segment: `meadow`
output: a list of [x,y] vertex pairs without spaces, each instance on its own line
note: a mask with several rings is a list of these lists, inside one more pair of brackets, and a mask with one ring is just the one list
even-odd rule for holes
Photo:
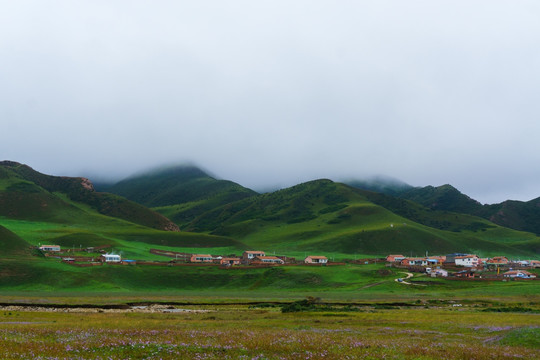
[[483,359],[531,359],[540,357],[540,313],[486,312],[484,307],[470,306],[455,307],[450,304],[425,304],[414,307],[385,308],[381,306],[365,306],[346,311],[317,311],[282,313],[279,307],[253,307],[238,305],[197,306],[189,308],[207,310],[203,313],[187,312],[163,313],[113,312],[109,310],[93,312],[0,311],[0,358],[7,359],[201,359]]

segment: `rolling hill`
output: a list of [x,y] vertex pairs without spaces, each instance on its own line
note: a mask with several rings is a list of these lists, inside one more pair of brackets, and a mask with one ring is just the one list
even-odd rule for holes
[[36,260],[31,255],[30,247],[46,243],[57,244],[65,248],[80,248],[107,245],[108,251],[121,252],[124,256],[140,259],[157,259],[148,252],[152,248],[168,249],[175,248],[218,248],[224,251],[231,251],[247,248],[244,244],[228,237],[179,232],[177,226],[164,216],[139,204],[113,194],[95,192],[90,181],[82,178],[56,177],[42,174],[25,165],[13,162],[0,162],[0,244],[3,256]]
[[[127,179],[111,187],[111,191],[124,194],[142,203],[136,204],[117,195],[95,192],[87,179],[59,177],[40,174],[27,166],[11,162],[2,162],[0,168],[0,216],[10,221],[3,225],[26,240],[28,235],[32,244],[43,238],[25,229],[24,221],[32,222],[33,229],[55,227],[46,238],[66,246],[93,244],[109,244],[119,247],[131,247],[135,244],[148,244],[131,251],[141,256],[151,244],[164,247],[195,248],[219,247],[226,250],[258,248],[296,255],[305,252],[335,254],[340,257],[361,254],[381,255],[389,252],[416,253],[475,252],[481,254],[533,255],[540,252],[540,238],[530,233],[517,231],[499,226],[482,217],[456,211],[465,207],[482,206],[448,186],[423,192],[398,183],[397,187],[407,190],[416,201],[377,192],[360,189],[330,180],[316,180],[270,193],[258,194],[230,181],[216,180],[195,167],[173,167]],[[179,236],[151,229],[167,230],[172,228],[168,219],[172,219],[186,231]],[[60,230],[52,223],[70,226],[70,230]],[[429,201],[430,207],[419,203]],[[457,196],[462,202],[453,201]]]
[[320,251],[345,254],[384,254],[388,252],[400,252],[422,254],[426,251],[442,253],[459,251],[463,252],[523,254],[531,254],[540,250],[540,239],[532,234],[519,232],[500,227],[484,219],[469,215],[428,209],[414,202],[378,193],[357,189],[327,180],[316,180],[272,193],[252,197],[228,204],[200,215],[187,226],[185,230],[232,237],[250,246],[285,252]]
[[[384,254],[390,250],[421,253],[426,251],[445,252],[480,250],[490,252],[519,253],[536,253],[540,248],[537,236],[502,228],[474,214],[462,213],[458,210],[482,205],[460,193],[450,186],[424,189],[414,188],[402,182],[386,179],[354,183],[355,187],[333,182],[329,180],[318,180],[266,194],[257,194],[236,184],[212,178],[199,169],[192,167],[174,167],[141,175],[122,181],[110,189],[153,208],[177,223],[183,230],[196,233],[206,233],[234,238],[250,247],[269,248],[281,251],[322,251],[340,253]],[[414,202],[394,194],[408,194]],[[362,185],[379,192],[355,188]]]
[[91,207],[101,214],[121,219],[155,229],[171,231],[179,231],[178,226],[165,217],[139,204],[111,194],[95,192],[91,182],[87,179],[83,178],[60,177],[41,174],[28,166],[14,162],[4,161],[0,163],[0,216],[14,219],[68,223],[75,221],[80,216],[84,216],[85,212],[80,205]]
[[433,210],[448,211],[481,217],[502,226],[517,230],[530,232],[540,235],[540,197],[527,202],[509,200],[498,204],[486,204],[484,205],[464,194],[452,186],[448,184],[436,187],[432,186],[420,187],[407,187],[399,183],[377,182],[352,181],[347,184],[360,189],[377,191],[379,192],[415,202],[425,207]]
[[8,255],[21,255],[28,254],[30,251],[31,245],[27,242],[6,228],[0,225],[0,248],[2,248],[2,257]]
[[215,179],[197,167],[191,166],[171,166],[128,178],[106,188],[107,191],[122,196],[145,206],[153,208],[181,226],[191,221],[200,214],[220,206],[257,195],[257,193],[240,185],[230,181]]

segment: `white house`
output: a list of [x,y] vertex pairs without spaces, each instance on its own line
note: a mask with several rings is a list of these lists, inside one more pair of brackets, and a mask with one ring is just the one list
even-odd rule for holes
[[41,245],[39,248],[40,250],[45,251],[53,251],[57,252],[61,251],[61,249],[60,245]]
[[431,277],[447,277],[448,275],[448,271],[441,269],[435,269],[430,272]]
[[504,273],[503,275],[504,277],[515,278],[529,279],[536,278],[536,275],[527,271],[523,270],[512,270],[514,271],[509,271]]
[[208,254],[192,254],[191,259],[190,257],[190,262],[212,262],[213,260],[212,256]]
[[455,265],[460,266],[471,267],[477,267],[480,261],[479,257],[475,255],[466,255],[464,256],[456,256],[455,259]]
[[105,254],[101,256],[103,258],[105,262],[121,262],[121,257],[120,255],[110,254]]
[[328,258],[324,256],[309,256],[305,258],[304,262],[307,264],[325,264],[328,262]]

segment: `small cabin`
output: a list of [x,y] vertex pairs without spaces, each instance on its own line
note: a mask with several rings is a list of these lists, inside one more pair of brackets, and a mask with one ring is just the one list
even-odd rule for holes
[[504,273],[503,276],[507,278],[514,278],[529,279],[536,278],[536,275],[527,271],[523,270],[512,270],[514,271],[509,271]]
[[205,254],[193,254],[192,256],[191,254],[190,262],[197,263],[204,263],[213,262],[213,259],[211,255]]
[[45,251],[49,251],[60,252],[61,250],[61,249],[60,245],[41,245],[39,248],[40,250]]
[[114,263],[121,262],[121,257],[120,255],[112,254],[104,254],[100,256],[102,258],[104,262],[110,262]]
[[388,255],[386,258],[386,262],[397,262],[402,260],[405,259],[405,256],[401,255]]
[[232,257],[225,257],[220,259],[220,265],[230,266],[235,265],[240,265],[241,261],[241,259],[240,258]]
[[487,264],[490,265],[507,265],[509,262],[508,258],[507,258],[503,256],[498,256],[487,260]]
[[328,258],[324,256],[309,256],[305,258],[304,262],[307,264],[325,264],[328,262]]
[[448,275],[448,271],[441,269],[437,269],[433,270],[433,268],[430,273],[430,276],[433,277],[447,277]]
[[250,262],[253,264],[284,264],[284,261],[281,259],[275,256],[259,256],[261,257],[257,257]]

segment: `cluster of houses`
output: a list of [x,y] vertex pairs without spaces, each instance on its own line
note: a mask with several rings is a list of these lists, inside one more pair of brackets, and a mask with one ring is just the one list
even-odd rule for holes
[[496,271],[498,276],[503,269],[502,277],[507,278],[516,278],[529,279],[536,278],[536,275],[523,268],[540,268],[540,261],[536,260],[524,260],[510,261],[506,256],[498,256],[490,258],[481,258],[473,254],[455,253],[443,256],[409,257],[401,255],[387,255],[386,262],[394,266],[409,267],[423,267],[426,273],[434,277],[444,277],[448,276],[448,271],[442,268],[451,269],[467,268],[464,270],[458,271],[453,274],[458,277],[474,277],[476,272],[482,270],[491,270]]
[[[294,258],[283,256],[267,256],[264,251],[244,251],[241,257],[230,257],[214,256],[207,254],[193,254],[190,258],[190,263],[216,263],[224,266],[243,265],[281,265],[295,262]],[[319,264],[323,265],[328,263],[328,258],[324,256],[307,256],[304,260],[304,264]]]
[[[296,263],[295,258],[283,256],[267,256],[264,251],[244,251],[241,257],[229,256],[230,257],[217,256],[213,256],[209,254],[191,254],[188,261],[190,263],[201,263],[218,264],[223,266],[246,265],[280,265]],[[98,259],[99,262],[108,263],[120,263],[133,262],[133,260],[123,260],[121,256],[116,254],[103,253]],[[328,262],[328,258],[324,256],[307,256],[304,260],[304,264],[313,264],[326,265]],[[46,252],[51,252],[60,253],[62,248],[58,245],[43,245],[38,248]],[[75,261],[74,257],[62,258],[65,261]]]

